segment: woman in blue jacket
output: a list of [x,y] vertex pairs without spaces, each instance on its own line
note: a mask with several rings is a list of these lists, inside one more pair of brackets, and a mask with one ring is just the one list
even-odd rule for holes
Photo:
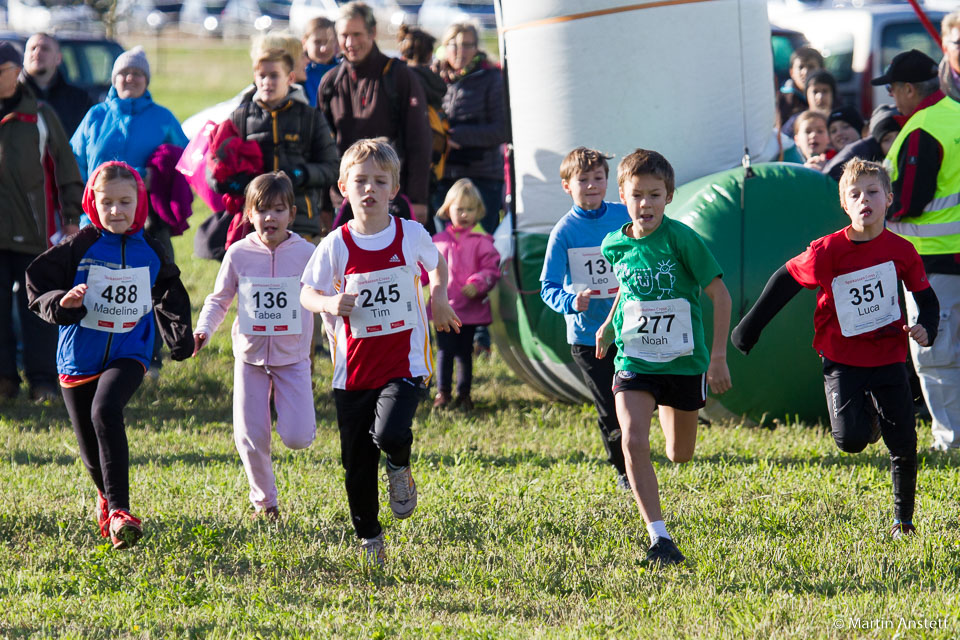
[[[120,55],[115,62],[112,73],[112,86],[105,101],[90,108],[72,137],[70,143],[77,160],[83,180],[86,181],[96,168],[108,161],[123,161],[145,177],[148,159],[160,145],[167,143],[183,148],[188,141],[173,113],[154,102],[147,88],[150,80],[150,68],[143,48],[138,46]],[[146,224],[147,233],[157,238],[172,255],[169,229],[154,213]],[[80,226],[90,224],[85,215]]]

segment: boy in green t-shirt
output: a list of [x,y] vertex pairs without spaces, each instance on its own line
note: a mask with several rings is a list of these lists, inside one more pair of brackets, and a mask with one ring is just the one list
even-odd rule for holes
[[[665,565],[680,563],[685,559],[667,532],[662,516],[656,475],[650,459],[649,432],[653,412],[659,407],[659,419],[666,441],[666,453],[671,462],[689,462],[695,450],[699,409],[705,405],[707,382],[714,393],[724,393],[732,386],[725,358],[732,300],[721,279],[722,270],[698,234],[682,223],[664,217],[664,208],[674,197],[674,170],[668,161],[658,152],[639,149],[622,159],[618,169],[619,194],[633,222],[606,236],[601,246],[603,255],[612,265],[621,286],[609,317],[597,332],[597,358],[602,357],[615,337],[618,352],[613,386],[628,477],[652,542],[647,554],[648,561]],[[712,349],[708,350],[704,337],[700,299],[701,290],[712,300],[714,310]]]

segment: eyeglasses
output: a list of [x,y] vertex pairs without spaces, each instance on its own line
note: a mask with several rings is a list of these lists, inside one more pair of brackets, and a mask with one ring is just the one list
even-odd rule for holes
[[893,86],[892,84],[888,84],[884,86],[888,94],[888,96],[893,96]]
[[452,40],[446,43],[446,47],[454,49],[473,49],[477,48],[477,42],[463,42],[458,44],[456,41]]

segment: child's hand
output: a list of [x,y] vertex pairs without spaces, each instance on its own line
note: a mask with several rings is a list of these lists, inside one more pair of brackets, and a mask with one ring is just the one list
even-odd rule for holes
[[75,286],[62,297],[59,303],[62,308],[78,308],[82,306],[84,296],[87,290],[87,286],[84,282]]
[[804,164],[805,167],[810,168],[817,170],[821,170],[827,161],[826,154],[820,154],[815,156],[810,157]]
[[476,286],[472,284],[468,284],[461,288],[461,293],[468,298],[472,299],[476,297],[478,292]]
[[711,390],[716,394],[722,394],[729,390],[732,386],[731,378],[725,356],[711,356],[710,362],[707,373],[707,381]]
[[438,296],[431,296],[431,308],[433,321],[437,330],[443,332],[448,332],[452,331],[459,334],[462,323],[447,300],[441,301]]
[[917,324],[911,327],[907,325],[903,325],[903,330],[908,333],[910,337],[914,339],[920,346],[925,347],[929,345],[929,337],[925,328],[921,324]]
[[614,341],[613,327],[611,322],[605,321],[596,332],[596,358],[600,360],[604,358],[609,347]]
[[349,316],[355,305],[358,294],[342,293],[329,297],[325,311],[330,314],[341,316]]
[[588,309],[590,300],[592,294],[591,290],[587,289],[578,293],[577,294],[574,301],[574,309],[579,312],[585,311]]
[[206,333],[196,332],[193,334],[195,342],[195,347],[193,352],[192,357],[196,357],[199,351],[207,344],[209,337]]

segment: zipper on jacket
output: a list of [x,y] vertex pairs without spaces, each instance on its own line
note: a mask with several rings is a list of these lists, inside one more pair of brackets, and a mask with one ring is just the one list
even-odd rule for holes
[[[101,368],[101,371],[105,370],[109,357],[110,351],[112,344],[113,332],[109,333]],[[121,237],[121,267],[126,269],[125,258],[125,248],[126,234]]]

